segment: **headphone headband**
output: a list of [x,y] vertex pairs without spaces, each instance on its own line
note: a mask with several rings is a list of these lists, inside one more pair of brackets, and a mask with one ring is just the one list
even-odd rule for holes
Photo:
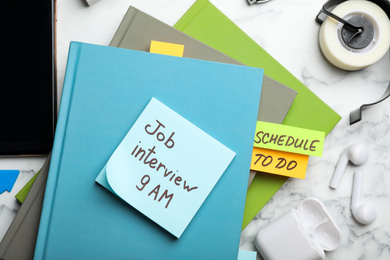
[[[330,12],[338,5],[349,0],[329,0],[324,4],[322,9],[317,16],[316,19],[317,22],[321,23],[325,20],[328,15],[327,16],[326,11],[329,12]],[[386,0],[366,0],[372,2],[379,6],[387,15],[389,18],[390,20],[390,2]]]

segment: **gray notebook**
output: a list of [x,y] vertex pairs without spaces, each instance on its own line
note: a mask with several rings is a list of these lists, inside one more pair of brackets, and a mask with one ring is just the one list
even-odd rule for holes
[[[112,40],[110,46],[149,52],[151,40],[180,44],[184,45],[183,57],[219,62],[241,65],[243,64],[197,40],[164,23],[134,7],[131,6],[125,15]],[[258,120],[275,123],[282,123],[293,102],[298,92],[264,75],[258,116]]]

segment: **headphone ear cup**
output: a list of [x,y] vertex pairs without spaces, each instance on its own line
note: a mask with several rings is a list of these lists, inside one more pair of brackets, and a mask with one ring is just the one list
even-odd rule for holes
[[347,45],[341,36],[343,25],[331,17],[327,17],[322,23],[319,34],[319,41],[321,50],[327,60],[337,67],[346,70],[357,70],[362,69],[376,62],[384,56],[390,47],[390,20],[384,10],[372,2],[357,0],[355,1],[347,1],[343,2],[334,8],[332,13],[346,20],[350,19],[354,16],[363,16],[371,23],[374,31],[372,40],[368,45],[362,48],[353,48]]

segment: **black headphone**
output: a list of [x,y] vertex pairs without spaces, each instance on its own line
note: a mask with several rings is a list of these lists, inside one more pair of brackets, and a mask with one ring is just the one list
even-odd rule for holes
[[[317,22],[322,23],[325,19],[327,15],[327,13],[332,11],[336,6],[348,0],[329,0],[324,4],[322,9],[317,16],[316,19]],[[389,18],[390,20],[390,2],[386,0],[367,0],[374,3],[380,7],[387,15]]]
[[[318,23],[322,24],[328,16],[333,18],[339,22],[343,24],[341,31],[340,37],[342,40],[345,47],[352,50],[356,49],[360,49],[364,48],[369,45],[371,41],[373,41],[374,30],[375,30],[369,21],[365,21],[361,16],[350,17],[350,19],[345,19],[331,12],[339,5],[344,2],[349,0],[328,0],[323,6],[321,10],[318,14],[315,19]],[[368,107],[376,104],[390,97],[390,82],[387,89],[380,99],[373,103],[368,104],[364,104],[359,108],[355,110],[350,113],[350,125],[351,125],[361,120],[361,115],[362,111]],[[390,2],[387,0],[366,0],[373,3],[380,7],[385,13],[390,21]]]

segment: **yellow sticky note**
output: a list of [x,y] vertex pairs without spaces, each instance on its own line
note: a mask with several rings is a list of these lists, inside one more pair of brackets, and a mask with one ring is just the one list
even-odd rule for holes
[[253,150],[250,170],[259,171],[296,178],[304,179],[306,173],[309,156],[307,155],[286,152],[282,151],[259,148],[255,147]]
[[256,128],[256,132],[254,140],[254,147],[270,149],[294,153],[317,156],[322,157],[325,134],[324,132],[302,128],[284,125],[258,121]]
[[174,56],[183,57],[184,47],[184,45],[170,43],[157,41],[152,40],[151,42],[150,51],[152,53],[162,54]]

